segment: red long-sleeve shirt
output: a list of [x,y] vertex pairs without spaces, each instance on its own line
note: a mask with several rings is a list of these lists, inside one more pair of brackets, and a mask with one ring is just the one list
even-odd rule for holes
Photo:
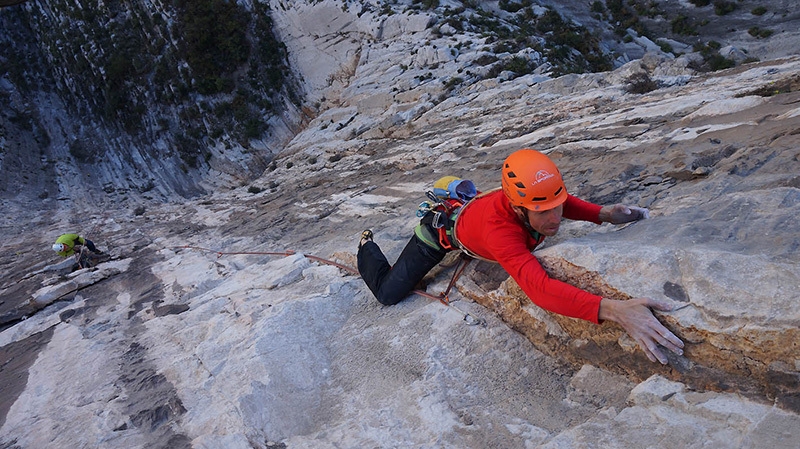
[[[536,258],[531,252],[543,239],[536,240],[528,231],[516,214],[502,191],[498,190],[472,200],[460,213],[456,223],[456,233],[459,243],[470,251],[483,258],[496,261],[505,269],[534,303],[543,308],[562,315],[578,318],[597,323],[601,297],[592,294],[566,283],[550,278]],[[563,217],[568,219],[588,221],[600,224],[599,216],[600,206],[569,195],[564,205]]]

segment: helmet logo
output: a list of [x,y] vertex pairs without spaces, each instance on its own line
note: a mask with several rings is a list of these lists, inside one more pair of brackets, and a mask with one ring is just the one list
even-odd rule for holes
[[535,177],[535,181],[532,182],[532,185],[535,185],[541,182],[543,182],[556,176],[544,170],[540,170],[536,172]]

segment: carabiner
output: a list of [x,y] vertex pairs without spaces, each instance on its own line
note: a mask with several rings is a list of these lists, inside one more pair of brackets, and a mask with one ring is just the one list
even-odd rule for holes
[[433,228],[438,229],[439,229],[445,226],[446,218],[445,220],[441,219],[446,215],[439,211],[438,211],[434,213],[432,222],[431,224]]

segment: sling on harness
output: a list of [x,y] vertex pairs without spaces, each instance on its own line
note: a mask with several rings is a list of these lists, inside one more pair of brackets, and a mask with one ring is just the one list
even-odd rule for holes
[[438,246],[448,251],[458,249],[454,244],[452,237],[453,230],[458,213],[465,203],[459,200],[451,199],[442,200],[434,205],[431,210],[424,214],[420,222],[421,226],[429,225],[436,233]]

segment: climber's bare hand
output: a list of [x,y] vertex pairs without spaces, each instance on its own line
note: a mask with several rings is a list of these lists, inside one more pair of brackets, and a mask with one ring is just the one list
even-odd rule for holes
[[651,361],[666,364],[669,360],[659,347],[659,345],[679,355],[683,354],[683,342],[659,322],[653,314],[651,308],[666,311],[672,310],[672,306],[666,303],[647,298],[639,298],[623,301],[602,298],[600,306],[599,319],[613,321],[621,325],[625,330],[637,343]]

